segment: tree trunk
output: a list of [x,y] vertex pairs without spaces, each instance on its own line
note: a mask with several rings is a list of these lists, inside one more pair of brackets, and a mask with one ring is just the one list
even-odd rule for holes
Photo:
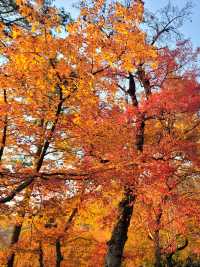
[[44,254],[43,256],[42,244],[43,243],[39,242],[39,267],[44,267],[43,260],[43,258]]
[[[133,211],[133,207],[136,199],[136,195],[133,191],[130,186],[125,192],[125,196],[119,204],[119,213],[118,220],[112,232],[111,240],[107,243],[108,245],[108,251],[105,260],[105,267],[120,267],[122,262],[123,252],[126,241],[128,237],[128,230]],[[138,122],[136,123],[136,127],[137,131],[135,141],[135,147],[136,151],[141,152],[143,151],[144,142],[145,120],[145,114],[138,112]],[[132,105],[136,108],[138,108],[138,102],[136,94],[136,87],[135,80],[132,74],[129,72],[129,88],[127,92],[132,100]],[[152,93],[148,89],[148,94]],[[146,83],[143,87],[145,88]]]
[[60,267],[61,265],[62,260],[63,262],[63,258],[61,250],[61,246],[60,239],[57,239],[56,242],[56,267]]
[[[11,246],[17,243],[19,239],[20,233],[21,233],[22,223],[19,225],[15,225],[14,228],[11,241]],[[13,267],[14,265],[15,252],[12,252],[11,255],[8,256],[7,267]]]
[[114,228],[112,234],[110,241],[106,244],[108,244],[108,251],[105,260],[105,267],[120,267],[122,262],[123,252],[126,241],[128,237],[127,232],[128,234],[128,230],[130,223],[131,217],[133,212],[133,208],[136,196],[133,194],[132,190],[128,189],[123,200],[119,203],[119,217],[117,223]]
[[155,237],[155,267],[162,267],[161,258],[160,242],[159,233],[159,229],[157,232],[156,230]]
[[160,205],[158,211],[158,212],[156,216],[156,225],[157,229],[156,229],[154,237],[155,247],[155,267],[162,267],[162,259],[161,254],[160,237],[160,228],[161,220],[163,212],[162,208],[161,207]]
[[[19,240],[20,235],[22,230],[23,223],[26,213],[27,203],[29,203],[29,198],[30,200],[33,185],[31,185],[29,189],[28,187],[25,195],[23,205],[24,203],[24,209],[20,214],[22,222],[20,224],[16,224],[13,231],[10,245],[12,246],[17,244]],[[7,267],[13,267],[14,265],[15,252],[14,251],[11,253],[12,254],[8,256]]]
[[167,267],[173,267],[173,261],[172,256],[173,258],[174,253],[170,253],[172,254],[167,255],[166,259],[167,263]]
[[[119,204],[119,213],[118,220],[112,232],[111,240],[108,243],[108,251],[105,260],[105,267],[120,267],[122,262],[123,252],[126,241],[128,237],[127,236],[131,218],[133,212],[133,208],[136,198],[136,194],[132,192],[131,185],[125,193],[125,197]],[[138,114],[138,120],[136,124],[135,148],[139,153],[143,152],[144,143],[145,121],[145,114],[140,112]],[[144,65],[140,64],[138,71],[138,79],[142,84],[144,88],[147,100],[151,93],[151,88],[149,79],[146,76],[145,72],[142,67]],[[136,92],[136,88],[135,79],[133,75],[129,72],[129,87],[127,92],[131,98],[133,107],[138,109],[138,102]]]
[[[64,258],[62,254],[61,247],[61,239],[62,238],[58,237],[55,244],[56,250],[56,267],[60,267],[61,266],[61,262],[62,262]],[[77,207],[73,209],[71,214],[68,219],[65,225],[64,232],[66,233],[71,225],[72,222],[78,211],[78,208]]]
[[[3,122],[3,127],[1,140],[0,155],[0,162],[1,162],[3,155],[6,144],[7,134],[8,122],[8,118],[7,114],[5,114]],[[4,91],[4,104],[7,104],[7,96],[5,88]]]

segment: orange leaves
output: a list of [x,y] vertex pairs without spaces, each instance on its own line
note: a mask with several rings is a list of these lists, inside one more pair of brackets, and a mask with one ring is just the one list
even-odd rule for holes
[[33,22],[32,25],[31,31],[34,33],[37,31],[40,25],[38,22]]
[[119,3],[116,3],[115,6],[115,11],[116,17],[122,20],[126,23],[131,23],[135,24],[140,23],[143,15],[143,4],[136,0],[134,4],[133,1],[130,6],[131,7],[126,7]]
[[154,49],[146,43],[146,36],[143,31],[139,27],[139,23],[141,23],[141,14],[143,11],[143,5],[140,3],[135,3],[129,8],[117,3],[115,5],[108,7],[107,15],[103,20],[96,9],[96,8],[102,12],[104,1],[96,1],[94,7],[87,6],[82,9],[80,17],[77,22],[68,26],[69,38],[73,37],[72,41],[77,43],[84,52],[82,54],[87,57],[87,61],[96,68],[102,68],[106,63],[110,68],[127,72],[135,70],[138,64],[145,62],[152,63],[155,68],[155,62],[157,55]]
[[20,6],[28,2],[26,1],[28,0],[16,0],[16,4]]
[[[47,248],[46,259],[51,250],[55,251],[55,239],[60,236],[65,260],[63,264],[67,266],[73,254],[79,255],[73,262],[74,266],[89,266],[88,259],[98,250],[100,259],[96,259],[96,265],[102,261],[105,251],[105,243],[109,236],[116,212],[117,201],[123,187],[131,185],[138,194],[137,215],[133,222],[138,228],[130,231],[133,237],[137,231],[135,240],[131,239],[134,249],[140,241],[143,248],[148,246],[146,225],[154,232],[160,229],[165,239],[164,230],[171,231],[170,227],[184,233],[184,227],[178,224],[175,212],[179,209],[180,213],[191,214],[195,206],[186,206],[186,199],[180,199],[178,194],[187,191],[182,187],[178,187],[179,182],[190,179],[192,170],[199,158],[198,152],[199,128],[192,130],[192,134],[183,134],[194,126],[192,121],[195,116],[197,123],[200,99],[198,83],[189,74],[180,76],[175,72],[179,61],[173,58],[184,59],[184,54],[179,47],[174,53],[167,49],[157,52],[155,47],[148,44],[146,34],[140,25],[143,19],[143,1],[131,1],[131,6],[127,7],[119,3],[106,6],[103,0],[93,1],[84,6],[78,19],[66,26],[67,34],[63,35],[57,8],[49,7],[44,12],[43,1],[18,1],[19,10],[28,20],[31,28],[25,29],[16,26],[12,28],[12,35],[6,47],[0,47],[7,60],[1,66],[1,90],[7,91],[7,104],[2,92],[0,99],[1,138],[6,131],[6,140],[1,142],[5,148],[1,164],[2,182],[1,191],[5,197],[34,174],[33,184],[30,188],[31,196],[28,201],[24,201],[24,191],[18,190],[14,204],[10,206],[11,211],[27,213],[24,219],[20,216],[15,217],[15,223],[23,223],[34,228],[33,232],[29,229],[22,237],[22,246],[24,250],[27,246],[38,247],[38,241],[43,242],[42,247]],[[80,213],[69,234],[64,231],[64,225],[72,207],[76,205],[80,196],[81,202],[78,206]],[[160,210],[161,205],[164,211],[164,218],[159,226],[156,221],[156,216]],[[139,135],[143,143],[143,151],[139,151],[135,145]],[[143,252],[138,253],[139,263],[144,256]],[[132,74],[134,85],[130,87],[129,80]],[[152,94],[144,94],[151,86]],[[79,249],[77,254],[74,250],[75,245]],[[170,215],[175,223],[169,222]],[[137,230],[142,228],[142,236]],[[133,262],[130,255],[130,267]],[[150,252],[147,257],[153,258]],[[165,223],[171,226],[165,228]],[[134,106],[131,101],[135,98]]]
[[20,30],[16,28],[16,30],[15,28],[12,32],[12,38],[15,39],[19,36],[21,35]]

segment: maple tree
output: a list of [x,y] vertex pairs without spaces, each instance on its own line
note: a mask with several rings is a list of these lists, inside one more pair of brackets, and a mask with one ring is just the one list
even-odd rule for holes
[[[15,3],[8,1],[2,8],[2,17],[0,21],[1,54],[2,60],[0,77],[1,81],[0,111],[1,137],[0,158],[1,194],[0,201],[2,214],[9,216],[13,229],[9,249],[2,249],[1,265],[16,266],[29,266],[95,266],[117,267],[122,265],[125,244],[129,235],[130,243],[137,236],[133,228],[141,221],[140,229],[142,234],[139,240],[145,247],[146,243],[140,239],[150,239],[154,256],[149,255],[156,267],[162,266],[163,258],[170,267],[175,253],[184,249],[190,245],[191,236],[196,237],[190,229],[191,225],[198,229],[199,216],[197,209],[199,202],[198,194],[199,156],[199,108],[200,100],[197,62],[199,50],[193,50],[190,41],[178,41],[174,47],[166,46],[163,37],[167,37],[172,33],[179,36],[178,29],[188,15],[188,6],[179,11],[168,5],[162,12],[161,21],[152,14],[144,12],[144,3],[138,0],[128,1],[124,4],[118,1],[110,4],[102,0],[81,2],[80,16],[73,22],[67,14],[52,6],[49,1],[23,1],[19,0]],[[130,250],[125,259],[125,265],[132,266],[136,263],[138,255]],[[3,15],[6,12],[11,12],[8,23]],[[70,248],[71,244],[75,244],[77,251]],[[5,225],[9,224],[4,217]],[[97,253],[99,257],[91,257]],[[182,236],[185,242],[178,238]]]

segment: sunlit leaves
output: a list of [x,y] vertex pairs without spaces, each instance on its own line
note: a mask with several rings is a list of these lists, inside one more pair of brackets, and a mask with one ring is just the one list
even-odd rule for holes
[[[193,53],[189,43],[178,43],[175,49],[164,48],[160,49],[147,43],[147,35],[141,26],[144,6],[141,1],[131,1],[130,7],[117,3],[106,5],[104,0],[85,2],[77,20],[67,25],[65,34],[56,8],[45,5],[43,1],[17,1],[20,13],[27,18],[27,27],[12,26],[5,42],[4,24],[0,29],[3,42],[0,50],[6,59],[2,60],[0,80],[1,88],[0,102],[1,150],[3,154],[1,165],[1,192],[3,197],[14,193],[12,205],[1,205],[2,212],[10,213],[12,225],[22,225],[22,232],[19,242],[11,247],[9,253],[16,252],[18,261],[25,254],[22,265],[27,266],[27,262],[31,260],[33,265],[38,263],[38,255],[34,256],[42,246],[44,253],[44,262],[51,266],[55,265],[56,250],[55,245],[56,239],[60,240],[64,258],[63,265],[70,266],[102,266],[106,248],[106,242],[110,236],[111,229],[117,216],[117,205],[124,186],[132,186],[137,194],[137,200],[129,234],[129,241],[125,255],[127,266],[136,266],[145,262],[153,263],[154,242],[148,238],[149,232],[153,237],[156,231],[160,231],[163,254],[176,249],[177,241],[174,233],[187,235],[192,233],[187,226],[188,217],[191,216],[191,225],[196,225],[198,216],[195,209],[199,200],[193,196],[197,193],[193,181],[197,177],[199,166],[199,84],[196,78],[197,72],[192,63],[198,53]],[[145,124],[143,136],[143,152],[137,150],[135,144],[141,127],[141,123]],[[128,82],[130,75],[134,78],[137,103],[133,105]],[[22,190],[14,191],[33,176],[33,183]],[[74,208],[78,210],[76,216],[67,223]],[[160,223],[155,220],[161,209],[163,214]],[[183,67],[187,60],[191,68],[188,72]],[[151,87],[151,92],[147,95],[145,86]],[[7,252],[3,251],[1,257],[4,261]],[[5,221],[5,227],[10,222]]]

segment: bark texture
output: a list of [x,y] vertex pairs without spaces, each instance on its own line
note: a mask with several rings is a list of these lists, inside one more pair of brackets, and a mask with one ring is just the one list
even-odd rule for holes
[[64,258],[63,258],[61,250],[61,244],[60,239],[57,239],[56,242],[56,267],[60,267],[61,266],[61,262],[62,262]]
[[[0,162],[1,162],[3,155],[6,144],[7,133],[8,121],[8,117],[6,113],[3,119],[3,127],[1,140],[0,155]],[[4,91],[4,104],[7,104],[7,96],[5,88]]]
[[[17,243],[19,239],[21,231],[22,225],[22,224],[18,225],[15,225],[12,236],[11,241],[11,246]],[[12,253],[8,256],[7,267],[12,267],[14,266],[14,262],[15,254],[14,252]]]
[[[61,266],[61,262],[64,260],[64,256],[62,254],[61,246],[62,248],[61,241],[61,237],[58,237],[55,244],[56,250],[56,267],[60,267]],[[65,225],[64,232],[66,233],[71,225],[73,220],[74,219],[78,212],[78,208],[74,208]]]
[[132,190],[128,189],[128,190],[125,194],[125,196],[119,204],[119,216],[116,224],[113,230],[112,235],[110,241],[108,241],[108,250],[105,261],[105,267],[120,267],[122,262],[123,254],[124,247],[128,237],[127,232],[128,234],[128,230],[130,223],[131,218],[133,211],[133,207],[135,199],[135,195],[133,194]]
[[44,254],[43,256],[42,244],[40,241],[39,246],[39,267],[44,267],[43,258]]

